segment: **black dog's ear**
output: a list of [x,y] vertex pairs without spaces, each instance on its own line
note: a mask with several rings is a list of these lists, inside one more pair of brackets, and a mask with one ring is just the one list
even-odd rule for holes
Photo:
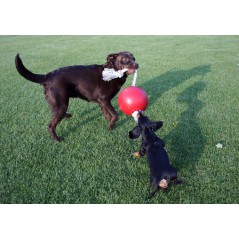
[[136,126],[133,130],[129,131],[129,138],[134,139],[138,138],[140,135],[141,134],[141,130],[139,126]]
[[161,128],[163,125],[163,121],[158,121],[156,122],[152,122],[151,127],[151,128],[154,132]]
[[111,68],[115,67],[114,66],[115,59],[117,58],[118,54],[119,53],[113,53],[108,55],[106,60],[108,61],[104,64],[104,67]]

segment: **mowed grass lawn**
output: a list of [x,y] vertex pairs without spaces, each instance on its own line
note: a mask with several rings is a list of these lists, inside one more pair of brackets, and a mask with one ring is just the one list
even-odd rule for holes
[[[222,203],[239,204],[239,36],[0,36],[0,126],[0,203],[141,203],[175,204]],[[52,141],[47,130],[51,116],[47,103],[44,98],[42,87],[26,80],[17,73],[14,62],[15,55],[19,53],[25,65],[35,73],[45,73],[62,66],[81,64],[104,64],[107,54],[126,50],[132,52],[140,65],[137,85],[143,88],[149,96],[149,104],[146,114],[153,120],[164,120],[164,127],[156,133],[165,140],[168,153],[172,164],[178,171],[179,176],[185,183],[176,187],[172,186],[165,192],[158,192],[152,200],[146,202],[145,198],[149,191],[149,170],[146,156],[137,160],[131,154],[140,148],[141,139],[132,141],[128,137],[128,133],[136,124],[132,118],[121,113],[117,105],[117,96],[112,102],[119,113],[119,120],[114,131],[107,131],[107,123],[98,105],[77,99],[71,99],[68,112],[74,114],[72,118],[61,122],[56,129],[59,135],[65,137],[65,141],[60,143]],[[132,83],[131,75],[122,89]],[[216,148],[217,143],[222,143],[222,148]]]

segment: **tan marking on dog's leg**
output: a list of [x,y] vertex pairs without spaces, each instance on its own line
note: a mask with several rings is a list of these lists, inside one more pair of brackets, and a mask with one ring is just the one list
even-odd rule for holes
[[163,179],[159,182],[159,186],[162,188],[167,188],[168,187],[168,183],[167,180]]
[[136,157],[140,157],[141,156],[139,152],[135,152],[132,154]]

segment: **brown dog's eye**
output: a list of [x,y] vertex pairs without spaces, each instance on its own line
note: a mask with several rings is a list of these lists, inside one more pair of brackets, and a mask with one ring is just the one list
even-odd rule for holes
[[121,62],[124,64],[128,64],[129,60],[126,58],[122,58]]

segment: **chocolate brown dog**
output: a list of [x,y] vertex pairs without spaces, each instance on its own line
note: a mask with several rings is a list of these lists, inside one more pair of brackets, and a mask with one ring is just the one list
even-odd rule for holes
[[[113,128],[118,119],[118,114],[111,104],[111,100],[119,91],[122,86],[126,81],[127,76],[134,73],[138,69],[138,65],[135,60],[135,57],[129,52],[120,52],[107,55],[107,62],[102,65],[94,65],[84,66],[80,65],[63,67],[46,74],[35,74],[26,69],[17,53],[15,60],[16,67],[20,75],[28,80],[39,84],[44,87],[45,98],[49,105],[53,116],[51,122],[49,123],[48,130],[53,140],[60,141],[64,139],[56,134],[56,126],[62,119],[72,117],[67,112],[70,97],[78,97],[86,101],[98,103],[106,118],[110,123],[108,127],[109,129]],[[111,73],[111,76],[103,80],[103,74],[106,70]]]
[[134,153],[134,156],[138,157],[139,156],[143,156],[147,154],[148,161],[150,169],[150,183],[154,191],[149,195],[148,199],[152,197],[156,192],[159,188],[166,189],[171,181],[174,181],[174,184],[178,184],[183,181],[177,179],[177,172],[170,164],[168,155],[165,149],[165,145],[163,140],[157,137],[154,132],[163,126],[163,121],[156,122],[152,122],[141,112],[139,112],[138,117],[138,125],[134,129],[129,132],[129,137],[132,139],[138,138],[142,134],[142,142],[141,147],[139,152]]

